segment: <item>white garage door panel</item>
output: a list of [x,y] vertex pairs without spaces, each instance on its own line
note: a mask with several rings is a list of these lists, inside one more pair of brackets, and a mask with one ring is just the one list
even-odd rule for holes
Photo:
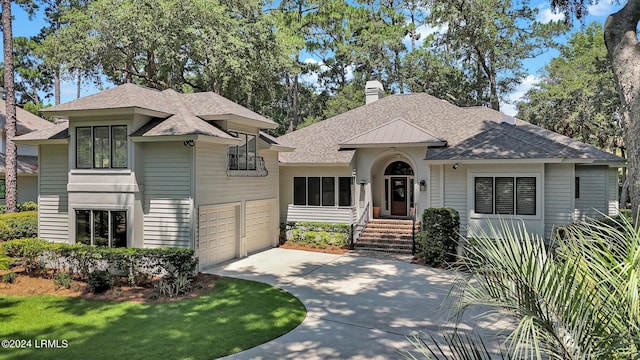
[[267,201],[247,202],[246,227],[246,248],[248,253],[267,248],[272,246],[272,240],[274,236],[274,229],[272,228],[273,220],[272,222],[274,208],[272,200]]
[[199,218],[199,252],[200,266],[205,267],[234,258],[237,254],[237,217],[236,212],[237,206],[227,206],[225,207],[201,207]]

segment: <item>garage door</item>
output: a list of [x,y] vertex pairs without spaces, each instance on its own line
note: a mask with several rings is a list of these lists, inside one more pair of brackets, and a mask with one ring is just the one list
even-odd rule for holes
[[199,210],[199,255],[200,267],[205,267],[237,257],[238,249],[237,223],[238,225],[237,212],[238,206],[202,206]]
[[275,210],[274,200],[267,200],[263,201],[255,201],[247,202],[246,209],[246,251],[249,253],[271,247],[275,242],[275,238],[277,234],[275,226],[273,213]]

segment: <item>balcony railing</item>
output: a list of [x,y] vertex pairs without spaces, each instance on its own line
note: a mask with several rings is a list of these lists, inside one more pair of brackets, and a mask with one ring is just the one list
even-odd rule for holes
[[228,159],[227,175],[231,177],[265,177],[269,174],[263,157],[259,156],[246,158],[247,157],[239,157],[234,154],[229,154]]

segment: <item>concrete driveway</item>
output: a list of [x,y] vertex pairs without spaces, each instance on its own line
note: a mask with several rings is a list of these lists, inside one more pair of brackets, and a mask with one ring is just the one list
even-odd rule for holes
[[[405,336],[423,332],[437,335],[452,329],[454,322],[447,319],[447,310],[442,305],[455,278],[455,273],[393,260],[383,260],[354,255],[336,255],[275,248],[233,262],[208,269],[208,273],[263,282],[284,289],[300,299],[307,308],[307,316],[300,326],[279,338],[229,357],[233,359],[377,359],[402,358],[409,352],[415,352]],[[484,338],[496,333],[505,324],[498,324],[498,319],[475,321],[472,316],[465,316],[463,331],[474,327],[482,333]]]

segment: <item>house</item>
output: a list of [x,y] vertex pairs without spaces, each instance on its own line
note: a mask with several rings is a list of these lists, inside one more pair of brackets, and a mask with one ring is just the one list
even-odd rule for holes
[[181,94],[171,90],[159,91],[131,84],[125,84],[96,94],[43,110],[47,114],[68,119],[65,123],[21,136],[16,139],[19,144],[39,146],[40,185],[39,237],[58,242],[81,243],[119,247],[184,247],[197,249],[201,268],[277,244],[279,231],[279,179],[278,152],[290,150],[259,130],[277,127],[274,122],[214,93]]
[[593,217],[616,214],[618,210],[618,168],[625,165],[624,159],[596,148],[484,107],[463,108],[423,93],[384,96],[382,85],[376,81],[367,82],[365,105],[277,138],[278,142],[296,150],[280,154],[280,218],[288,222],[311,221],[321,222],[354,223],[359,219],[366,221],[375,217],[407,218],[430,207],[452,207],[460,213],[462,234],[473,236],[502,220],[523,222],[530,232],[549,237],[554,227]]
[[[38,150],[36,146],[21,145],[17,145],[17,194],[19,203],[27,201],[37,201],[38,193],[38,159],[37,161]],[[16,135],[26,134],[35,131],[49,128],[54,126],[54,124],[16,106]],[[6,104],[4,100],[0,100],[0,204],[5,205],[5,196],[6,136]]]

